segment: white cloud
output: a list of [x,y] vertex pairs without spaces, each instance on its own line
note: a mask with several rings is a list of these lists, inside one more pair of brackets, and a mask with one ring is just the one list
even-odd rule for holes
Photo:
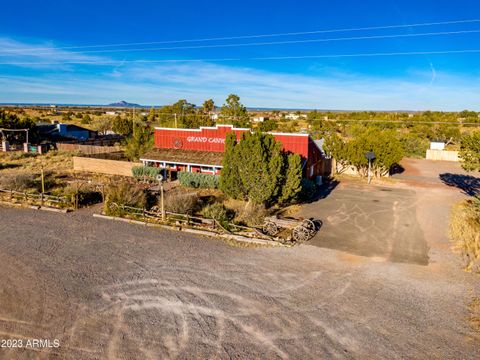
[[[179,63],[140,63],[119,61],[112,67],[85,65],[71,66],[66,72],[64,67],[54,67],[50,65],[48,71],[37,70],[33,75],[15,72],[0,77],[0,102],[90,103],[95,104],[107,103],[121,99],[144,104],[167,104],[183,98],[197,104],[208,98],[212,98],[220,105],[229,93],[237,93],[248,107],[310,108],[329,109],[374,109],[378,110],[407,109],[457,110],[468,109],[480,110],[478,96],[480,88],[478,79],[469,79],[463,76],[445,73],[436,68],[432,82],[432,70],[417,72],[413,71],[402,78],[373,77],[334,69],[327,75],[312,71],[311,75],[290,73],[273,72],[247,67],[201,62]],[[57,49],[49,44],[35,44],[40,48],[52,48],[48,56],[41,52],[28,55],[30,59],[64,61],[110,61],[111,59],[92,57]],[[29,49],[31,45],[5,39],[0,39],[0,49],[3,44],[11,49]]]
[[49,42],[43,42],[27,43],[4,37],[0,37],[0,64],[12,64],[17,67],[40,69],[58,69],[73,68],[71,62],[78,62],[87,61],[92,62],[105,60],[105,58],[81,54],[61,49],[59,49]]

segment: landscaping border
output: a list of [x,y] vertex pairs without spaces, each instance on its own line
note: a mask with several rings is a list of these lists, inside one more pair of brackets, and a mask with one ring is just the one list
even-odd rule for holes
[[212,238],[221,238],[227,240],[232,240],[247,243],[261,245],[266,245],[274,247],[290,247],[293,245],[283,244],[277,241],[254,238],[246,237],[238,235],[232,234],[220,234],[205,230],[194,229],[186,227],[179,226],[175,226],[151,223],[146,222],[137,220],[94,213],[93,215],[94,217],[108,220],[119,221],[139,225],[162,228],[170,230],[179,231],[205,236]]

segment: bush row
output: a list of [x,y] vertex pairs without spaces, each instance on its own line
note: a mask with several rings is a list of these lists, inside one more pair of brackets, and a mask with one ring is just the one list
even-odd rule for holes
[[214,175],[198,173],[182,172],[178,172],[178,179],[181,185],[188,187],[197,188],[206,188],[213,189],[218,188],[219,181],[219,177]]
[[155,180],[157,175],[161,173],[162,169],[156,167],[142,166],[132,167],[132,174],[136,180],[143,180],[147,179],[151,180]]

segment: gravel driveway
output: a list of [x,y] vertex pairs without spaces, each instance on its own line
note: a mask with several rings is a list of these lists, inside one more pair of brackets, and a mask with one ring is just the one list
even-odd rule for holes
[[220,241],[179,233],[93,218],[89,210],[68,214],[49,213],[23,209],[0,208],[0,339],[60,339],[61,348],[41,349],[0,349],[0,358],[26,358],[109,359],[208,358],[235,359],[404,358],[479,358],[480,350],[467,321],[467,306],[478,285],[474,277],[459,270],[454,257],[443,260],[442,266],[431,263],[427,266],[375,260],[338,251],[305,245],[289,249],[251,249],[233,248]]

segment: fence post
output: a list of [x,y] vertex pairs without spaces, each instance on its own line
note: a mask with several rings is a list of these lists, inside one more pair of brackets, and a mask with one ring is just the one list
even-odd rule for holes
[[102,203],[106,202],[105,201],[105,194],[104,196],[105,185],[103,184],[101,185],[101,189]]
[[161,196],[161,208],[162,218],[162,222],[165,222],[166,218],[165,210],[164,197],[164,191],[163,184],[164,183],[160,182]]

